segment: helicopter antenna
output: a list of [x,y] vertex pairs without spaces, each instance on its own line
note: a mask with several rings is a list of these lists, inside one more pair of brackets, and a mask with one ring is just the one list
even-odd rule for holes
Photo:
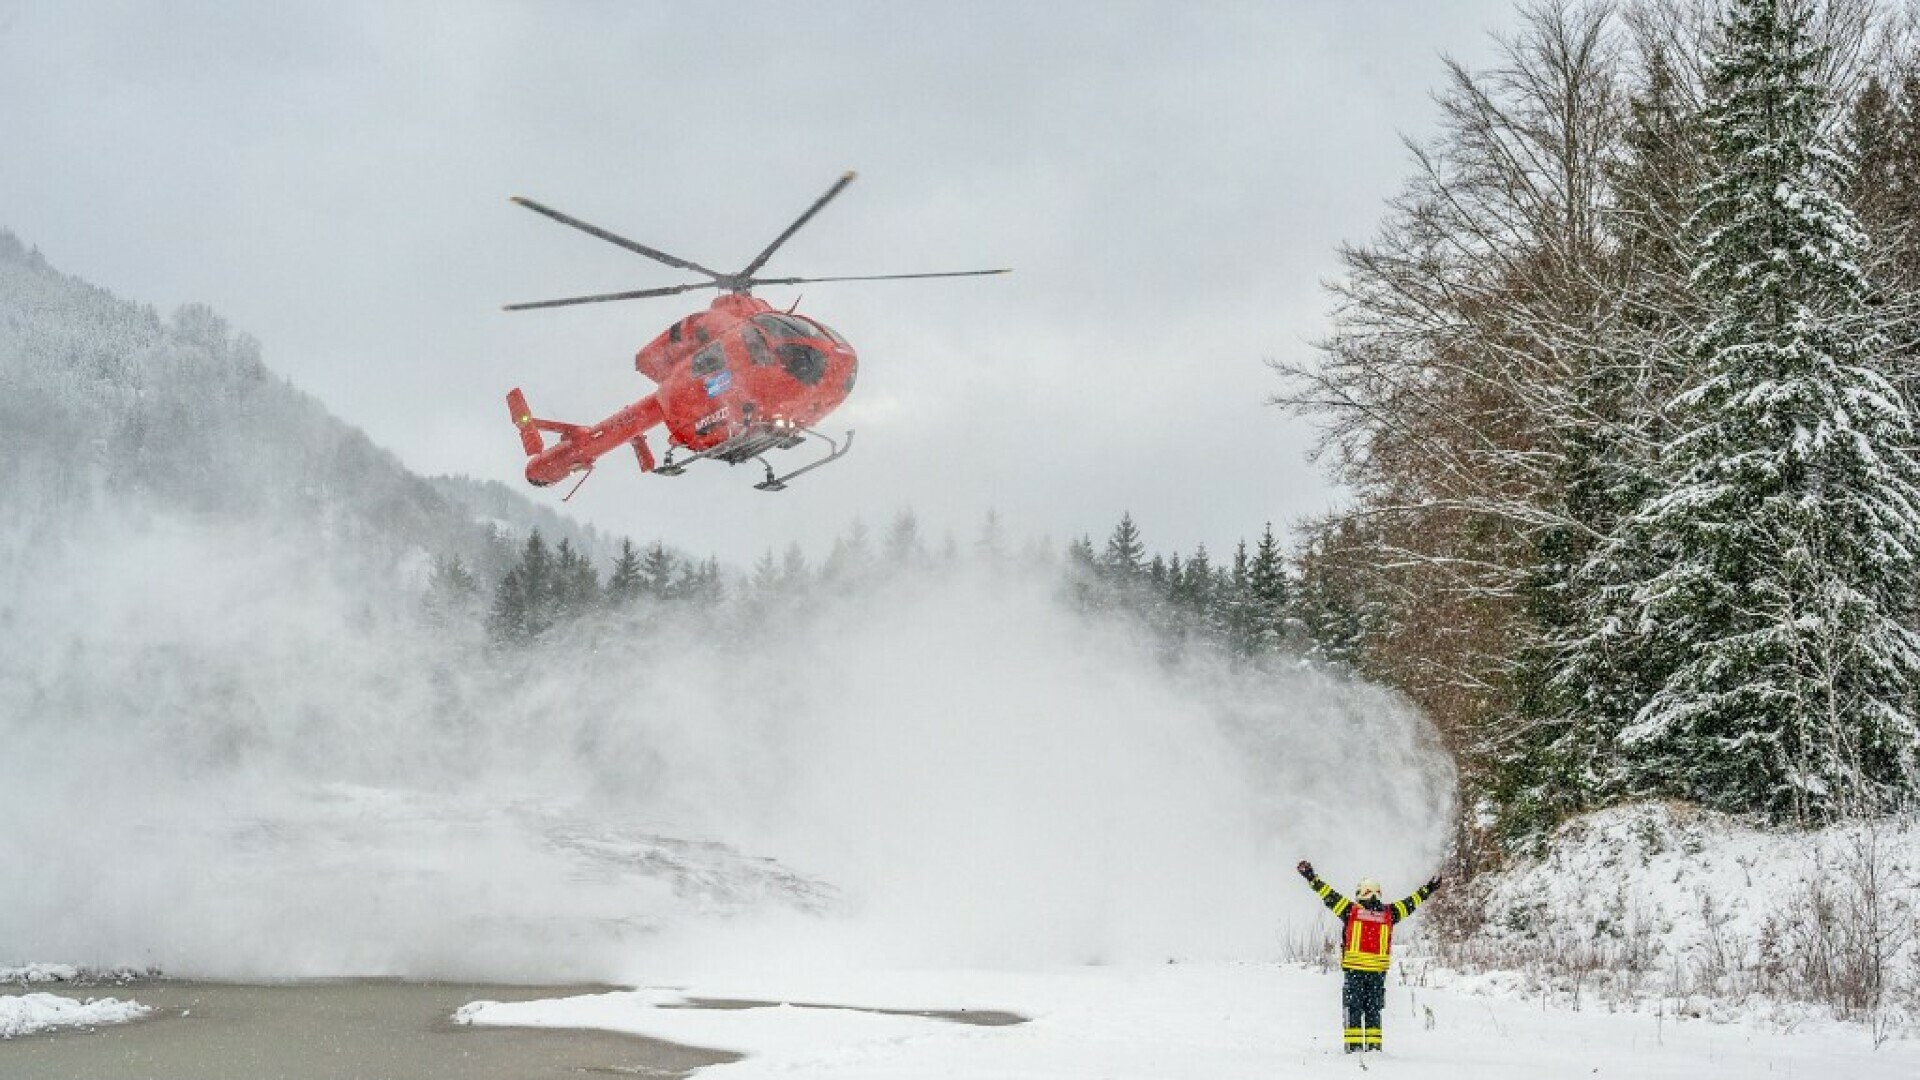
[[628,239],[525,197],[513,196],[512,201],[546,217],[663,264],[704,275],[712,280],[654,288],[504,305],[504,311],[528,310],[632,299],[663,297],[709,288],[747,294],[757,285],[788,285],[823,282],[897,280],[996,275],[1011,272],[1010,268],[949,272],[848,276],[757,278],[753,276],[794,235],[858,176],[851,170],[844,174],[739,273],[725,274]]

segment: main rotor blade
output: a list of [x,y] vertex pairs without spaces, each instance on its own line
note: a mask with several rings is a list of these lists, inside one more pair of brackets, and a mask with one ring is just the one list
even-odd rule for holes
[[703,274],[717,280],[727,276],[695,263],[668,254],[630,240],[527,198],[513,195],[512,201],[548,218],[573,227],[612,244],[670,266]]
[[690,291],[718,287],[712,281],[617,293],[601,294],[505,305],[502,310],[513,311],[557,307],[622,300],[670,296]]
[[856,178],[856,172],[850,170],[841,177],[797,219],[748,265],[735,276],[742,279],[748,279],[793,235]]
[[780,278],[776,279],[756,278],[746,283],[751,286],[766,285],[788,285],[806,283],[852,281],[894,280],[998,275],[1012,272],[1011,268],[1001,269],[949,272],[878,275]]

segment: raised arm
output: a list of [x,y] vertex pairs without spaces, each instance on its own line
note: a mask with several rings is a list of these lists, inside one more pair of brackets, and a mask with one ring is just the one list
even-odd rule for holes
[[1397,921],[1406,919],[1441,886],[1442,880],[1438,875],[1402,900],[1392,905]]
[[1334,915],[1342,918],[1351,906],[1351,901],[1336,891],[1315,873],[1310,863],[1303,860],[1298,864],[1296,869]]

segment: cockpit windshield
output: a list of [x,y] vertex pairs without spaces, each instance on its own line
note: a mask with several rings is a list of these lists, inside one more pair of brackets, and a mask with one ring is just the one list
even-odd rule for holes
[[[766,336],[780,365],[796,380],[805,385],[816,385],[826,373],[827,357],[813,342],[827,335],[807,321],[778,313],[763,313],[754,316],[752,321]],[[749,336],[750,351],[753,342]]]
[[753,322],[765,330],[768,336],[775,342],[798,338],[820,338],[824,336],[813,324],[792,316],[776,313],[763,313],[753,317]]

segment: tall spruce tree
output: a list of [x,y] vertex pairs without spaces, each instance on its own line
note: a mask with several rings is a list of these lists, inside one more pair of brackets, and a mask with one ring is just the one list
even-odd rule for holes
[[574,549],[569,539],[563,538],[556,547],[553,577],[553,602],[556,616],[567,621],[577,619],[597,605],[601,591],[597,573],[588,557]]
[[1287,625],[1289,588],[1285,560],[1269,521],[1265,527],[1251,559],[1247,565],[1245,602],[1247,617],[1247,636],[1242,650],[1249,655],[1269,654],[1281,651],[1289,636]]
[[1130,587],[1146,573],[1145,545],[1129,512],[1124,512],[1121,520],[1109,536],[1100,565],[1110,581],[1120,587]]
[[1631,594],[1629,629],[1651,646],[1634,654],[1660,664],[1653,693],[1620,736],[1637,788],[1800,822],[1900,803],[1915,789],[1914,691],[1920,683],[1920,652],[1905,620],[1913,612],[1913,565],[1920,548],[1920,493],[1914,486],[1911,413],[1879,366],[1888,344],[1864,272],[1866,242],[1844,200],[1851,164],[1821,137],[1826,108],[1805,8],[1774,0],[1733,0],[1721,25],[1723,44],[1711,67],[1707,110],[1713,169],[1688,230],[1698,241],[1691,282],[1712,313],[1689,350],[1701,378],[1669,406],[1677,428],[1658,456],[1658,493],[1628,521],[1622,543],[1647,559],[1648,575]]
[[518,561],[504,576],[496,589],[489,620],[489,630],[495,641],[521,645],[529,643],[547,632],[554,623],[556,589],[554,559],[537,527],[528,536]]
[[1355,565],[1362,557],[1356,553],[1370,553],[1375,549],[1364,519],[1339,515],[1308,523],[1304,528],[1287,608],[1301,624],[1309,660],[1355,670],[1361,670],[1370,633],[1369,616],[1373,605],[1366,594],[1366,584],[1373,579],[1364,568]]
[[423,602],[423,612],[430,623],[442,629],[470,624],[480,610],[480,585],[459,555],[436,557]]
[[1251,640],[1252,615],[1248,600],[1250,560],[1245,540],[1237,541],[1233,560],[1225,578],[1224,587],[1217,592],[1217,604],[1225,634],[1231,648],[1244,656],[1247,652],[1247,642]]
[[664,602],[674,597],[676,579],[679,561],[665,546],[663,542],[656,541],[645,550],[640,562],[639,573],[642,591],[656,602]]
[[606,602],[610,608],[627,608],[632,606],[644,590],[644,579],[642,574],[639,552],[630,538],[623,538],[620,550],[606,586]]
[[709,556],[705,561],[687,563],[675,590],[675,596],[696,610],[713,610],[723,604],[726,598],[726,591],[720,566],[717,557]]
[[874,565],[870,532],[862,519],[855,518],[845,533],[836,538],[828,556],[821,569],[822,581],[837,588],[863,585],[871,578]]
[[1100,580],[1101,566],[1089,535],[1084,534],[1068,544],[1065,562],[1068,595],[1077,610],[1083,613],[1094,611],[1100,607],[1104,598]]
[[916,515],[909,509],[903,509],[897,513],[889,527],[883,546],[884,559],[889,568],[895,571],[925,567],[929,559],[921,535]]
[[1185,608],[1196,627],[1204,634],[1217,637],[1222,631],[1221,621],[1215,607],[1216,591],[1216,573],[1205,544],[1201,543],[1187,562],[1178,600]]

